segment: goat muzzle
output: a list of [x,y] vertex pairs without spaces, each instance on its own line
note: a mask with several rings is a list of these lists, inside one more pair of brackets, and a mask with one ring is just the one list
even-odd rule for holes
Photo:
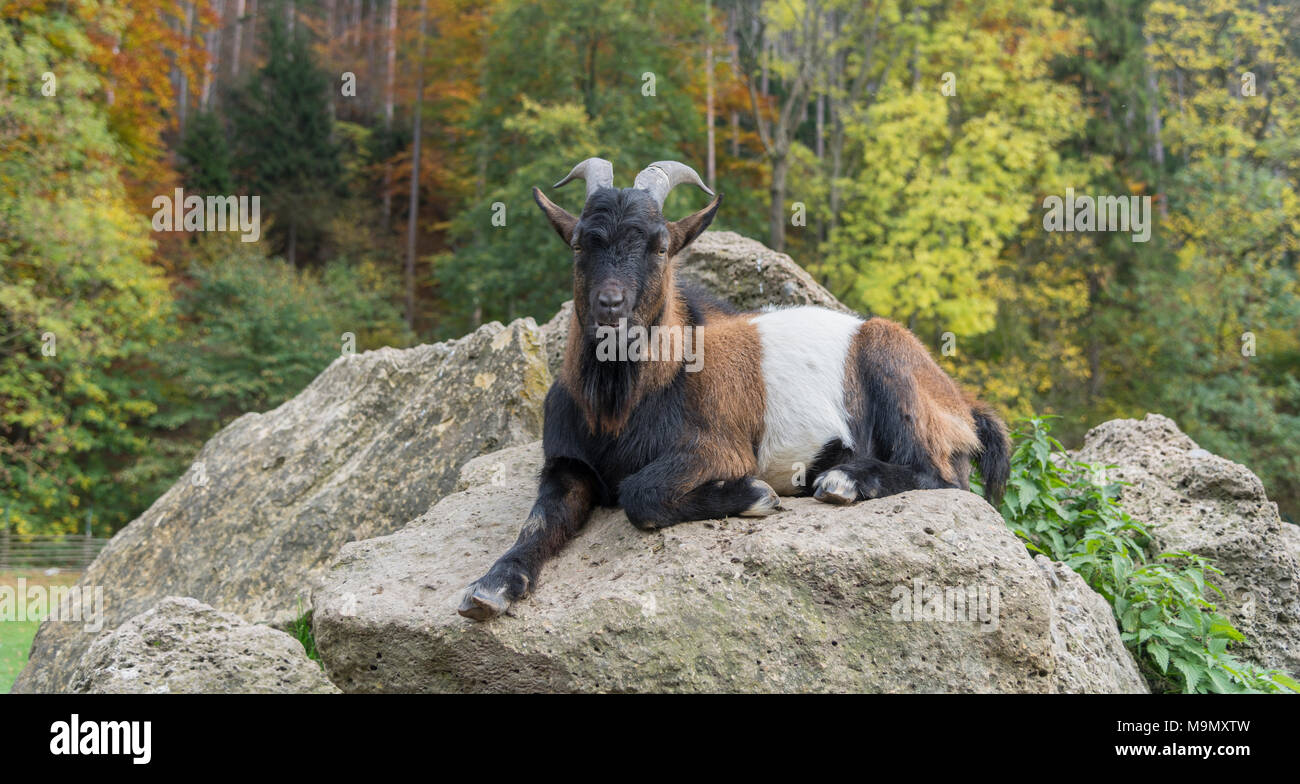
[[598,326],[617,326],[620,320],[630,318],[630,300],[624,286],[614,283],[607,283],[593,292],[592,313]]

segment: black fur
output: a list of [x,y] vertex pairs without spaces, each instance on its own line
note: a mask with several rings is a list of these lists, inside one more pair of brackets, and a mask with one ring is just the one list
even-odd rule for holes
[[811,495],[813,486],[820,475],[851,458],[853,453],[843,443],[840,439],[836,438],[823,445],[806,472],[803,484],[798,495],[804,496]]
[[[682,477],[699,475],[701,421],[712,412],[689,410],[684,366],[666,385],[647,393],[638,382],[644,367],[639,361],[603,361],[596,357],[596,327],[618,317],[647,327],[660,322],[672,295],[683,297],[682,327],[706,326],[711,314],[737,312],[727,303],[681,281],[669,292],[670,259],[709,225],[719,202],[676,223],[667,223],[653,199],[644,190],[601,188],[590,196],[579,219],[535,193],[535,197],[559,234],[575,248],[575,315],[587,339],[567,348],[578,353],[578,379],[554,383],[544,403],[544,462],[537,501],[514,545],[467,592],[458,611],[479,620],[501,613],[535,586],[541,568],[585,522],[594,506],[622,507],[635,526],[651,530],[685,521],[771,511],[776,500],[769,487],[751,478],[705,482],[682,494]],[[854,450],[835,439],[821,448],[806,476],[805,492],[816,491],[817,480],[833,469],[845,472],[860,500],[921,488],[956,487],[942,479],[903,404],[917,395],[911,370],[886,349],[860,357],[863,390],[856,411],[849,411]],[[1000,494],[1008,476],[1006,448],[997,420],[976,411],[986,486]],[[626,420],[608,429],[603,421],[590,422],[585,411],[599,415],[627,412]]]
[[[551,387],[544,404],[543,446],[545,459],[538,499],[530,516],[546,521],[540,528],[526,526],[512,547],[467,592],[459,610],[464,616],[482,620],[500,613],[535,586],[541,567],[585,521],[593,506],[622,507],[633,524],[642,529],[656,529],[688,520],[717,518],[742,513],[762,498],[763,490],[746,479],[722,482],[707,482],[678,498],[671,490],[687,471],[697,429],[690,423],[685,396],[685,371],[682,367],[670,384],[641,398],[616,437],[593,430],[567,388],[559,381]],[[595,361],[594,344],[588,342],[581,358],[583,394],[612,407],[632,395],[641,362]],[[684,325],[694,327],[707,323],[705,314],[710,310],[727,312],[731,309],[689,287],[679,288],[686,302]],[[576,485],[590,494],[586,501],[576,501],[571,491]]]
[[972,411],[975,422],[977,435],[982,447],[979,462],[985,497],[995,507],[1001,504],[1010,472],[1010,449],[1002,424],[989,413],[977,408]]
[[[848,451],[838,439],[824,446],[814,463],[818,475],[831,470],[841,470],[855,482],[857,500],[882,497],[917,489],[955,488],[959,486],[945,480],[918,436],[913,418],[904,411],[903,398],[915,396],[913,375],[889,353],[876,351],[859,356],[863,394],[859,396],[857,408],[848,412],[855,448]],[[809,476],[808,490],[815,493],[816,477]]]

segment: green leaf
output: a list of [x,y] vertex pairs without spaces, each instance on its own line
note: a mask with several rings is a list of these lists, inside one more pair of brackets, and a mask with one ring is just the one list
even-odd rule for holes
[[1185,691],[1192,694],[1200,681],[1202,668],[1198,665],[1194,663],[1181,658],[1174,659],[1174,665],[1183,674],[1185,681]]
[[1162,673],[1166,673],[1168,668],[1169,660],[1169,654],[1167,649],[1158,642],[1149,642],[1146,646],[1146,651],[1157,663]]

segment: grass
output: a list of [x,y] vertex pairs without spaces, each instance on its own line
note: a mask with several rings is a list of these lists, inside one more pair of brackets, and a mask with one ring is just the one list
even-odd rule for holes
[[299,616],[290,624],[289,633],[299,641],[303,646],[309,659],[317,662],[320,667],[324,669],[323,663],[316,648],[312,627],[312,611],[304,612],[302,600],[299,599],[298,606]]
[[[8,621],[0,619],[0,694],[6,694],[19,673],[26,664],[32,641],[39,626],[39,621],[18,620]],[[80,575],[65,571],[49,577],[39,570],[0,571],[0,587],[8,587],[16,591],[19,577],[25,580],[24,586],[39,585],[49,586],[72,585]]]

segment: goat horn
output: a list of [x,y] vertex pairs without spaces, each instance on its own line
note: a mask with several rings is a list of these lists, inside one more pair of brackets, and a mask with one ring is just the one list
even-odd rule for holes
[[575,179],[585,179],[587,190],[586,197],[590,198],[597,189],[603,187],[613,187],[614,182],[612,165],[608,160],[593,157],[586,159],[574,166],[569,174],[552,187],[558,188]]
[[661,209],[667,196],[675,186],[682,184],[693,184],[711,196],[715,195],[713,191],[707,187],[693,168],[676,161],[658,161],[643,169],[635,178],[634,187],[648,191]]

